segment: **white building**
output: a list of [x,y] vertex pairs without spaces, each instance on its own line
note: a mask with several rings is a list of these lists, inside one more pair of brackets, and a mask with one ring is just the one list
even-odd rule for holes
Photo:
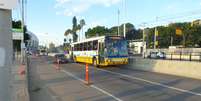
[[[15,49],[23,46],[20,46],[23,44],[20,44],[24,38],[23,35],[23,31],[20,29],[13,29],[13,36],[12,37],[14,45],[14,48],[15,51],[19,51],[21,49]],[[27,32],[30,36],[30,40],[28,40],[27,49],[31,51],[33,51],[33,52],[38,50],[39,40],[35,34],[29,31]],[[19,45],[19,47],[16,47],[15,45]]]
[[143,54],[143,50],[146,50],[146,43],[145,41],[143,46],[143,41],[141,40],[132,40],[130,41],[129,42],[129,53],[134,54]]
[[29,31],[27,32],[30,36],[30,41],[29,39],[27,47],[30,51],[35,52],[38,50],[39,44],[39,40],[35,34]]

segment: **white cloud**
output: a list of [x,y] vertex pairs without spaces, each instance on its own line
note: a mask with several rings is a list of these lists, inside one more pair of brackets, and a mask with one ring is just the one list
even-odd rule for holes
[[[62,8],[62,10],[58,12],[64,12],[63,13],[63,15],[67,16],[78,15],[79,15],[84,12],[88,10],[93,6],[97,6],[98,5],[106,7],[110,7],[111,6],[119,3],[120,2],[122,1],[120,0],[56,0],[55,8],[58,9],[58,8]],[[55,14],[61,14],[61,13],[56,12],[58,13]]]
[[119,3],[121,0],[87,0],[94,4],[98,4],[103,5],[107,7],[111,6],[111,5]]

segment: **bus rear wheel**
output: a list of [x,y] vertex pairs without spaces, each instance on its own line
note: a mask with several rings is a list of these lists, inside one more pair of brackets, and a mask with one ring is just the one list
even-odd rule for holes
[[93,60],[93,64],[96,68],[98,66],[97,63],[97,59],[95,57]]

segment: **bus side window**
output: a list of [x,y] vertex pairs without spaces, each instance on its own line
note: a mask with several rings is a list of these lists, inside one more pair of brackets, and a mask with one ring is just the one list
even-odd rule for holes
[[74,49],[72,50],[76,51],[76,45],[74,45]]
[[93,50],[97,50],[98,46],[98,41],[96,40],[94,41],[93,42]]
[[82,42],[80,45],[80,51],[83,51],[84,49],[84,44]]
[[71,47],[71,51],[74,51],[74,47],[75,46]]
[[92,41],[90,42],[89,43],[89,50],[93,50],[93,41]]
[[77,50],[77,44],[75,44],[74,49],[76,52]]
[[87,49],[89,52],[90,48],[90,42],[87,42]]
[[90,44],[90,50],[93,50],[93,41],[91,41]]
[[84,51],[88,50],[87,49],[87,42],[85,42],[84,45]]
[[80,44],[77,44],[77,51],[80,51]]

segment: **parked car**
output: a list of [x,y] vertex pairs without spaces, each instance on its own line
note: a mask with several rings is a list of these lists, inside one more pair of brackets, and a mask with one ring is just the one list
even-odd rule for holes
[[54,61],[54,63],[59,63],[57,62],[62,63],[67,63],[68,61],[68,60],[65,56],[64,54],[56,54],[54,58],[55,58]]
[[148,58],[155,59],[165,59],[166,57],[165,53],[163,52],[150,52],[150,55],[149,53]]
[[157,58],[164,59],[166,58],[166,54],[163,52],[158,52],[157,54]]

